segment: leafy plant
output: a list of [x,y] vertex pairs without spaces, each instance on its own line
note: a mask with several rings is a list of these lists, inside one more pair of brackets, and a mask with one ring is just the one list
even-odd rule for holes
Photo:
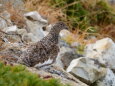
[[48,80],[44,80],[39,77],[38,75],[34,74],[31,73],[26,70],[24,66],[18,65],[20,66],[15,66],[5,65],[4,63],[0,62],[0,86],[65,86],[58,81],[60,80],[53,79],[53,78]]

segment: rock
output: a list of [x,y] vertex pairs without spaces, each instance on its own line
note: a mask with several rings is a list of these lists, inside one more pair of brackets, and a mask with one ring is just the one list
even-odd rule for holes
[[69,65],[72,60],[78,58],[82,56],[78,54],[77,54],[74,49],[71,48],[67,46],[63,46],[61,47],[60,48],[60,52],[59,52],[57,57],[56,60],[56,65],[57,65],[62,68],[66,69]]
[[7,22],[7,25],[10,26],[12,26],[13,25],[10,19],[10,15],[11,16],[9,12],[5,11],[3,11],[2,10],[1,15]]
[[59,46],[62,47],[66,47],[70,48],[70,45],[65,42],[65,41],[60,38],[59,41]]
[[1,38],[3,42],[7,43],[11,43],[18,42],[16,43],[20,42],[21,43],[22,42],[20,36],[15,34],[7,34],[3,32],[0,32],[0,40]]
[[115,60],[115,51],[114,53],[115,49],[115,43],[109,38],[106,38],[96,41],[96,43],[87,45],[85,52],[85,56],[90,58],[98,60],[98,62],[106,66],[106,67],[110,67],[110,68],[115,70],[115,64],[114,66]]
[[96,85],[97,86],[115,86],[115,75],[108,67],[106,76],[100,79],[95,83]]
[[22,40],[26,43],[32,42],[36,43],[35,42],[39,41],[39,39],[31,33],[26,33],[28,34],[24,34],[22,37]]
[[[51,78],[55,78],[60,80],[61,82],[61,83],[65,84],[69,84],[71,86],[89,86],[77,79],[73,76],[62,69],[54,65],[52,65],[54,66],[47,69],[43,70],[38,69],[40,70],[38,70],[34,68],[29,68],[28,66],[27,70],[31,71],[30,72],[38,74],[41,78],[46,79],[49,77],[49,80]],[[49,71],[46,71],[47,70]],[[60,74],[61,74],[61,75],[60,76]]]
[[67,37],[73,35],[67,30],[62,30],[60,33],[60,37],[63,39],[65,39]]
[[23,9],[24,8],[24,4],[22,0],[0,0],[0,3],[4,5],[9,4],[7,3],[11,3],[12,4],[14,8]]
[[16,32],[18,29],[16,25],[15,25],[13,26],[12,26],[4,28],[4,31],[7,33],[16,33]]
[[0,55],[6,57],[8,57],[19,58],[22,53],[21,46],[20,47],[18,43],[3,43],[5,44],[1,47],[5,47],[4,48],[1,52],[0,50]]
[[27,33],[26,29],[18,29],[17,32],[17,34],[21,35],[21,36],[25,34],[27,34]]
[[93,83],[104,76],[106,73],[106,68],[103,68],[99,66],[101,65],[97,65],[95,61],[90,59],[91,58],[82,57],[77,59],[72,60],[72,61],[67,69],[67,73],[68,72],[72,74],[77,78],[81,80],[81,81],[86,83],[89,84]]
[[[73,59],[76,59],[82,56],[78,54],[73,50],[71,49],[70,51],[66,51],[66,52],[60,54],[61,60],[63,64],[65,70],[67,67],[68,67]],[[67,49],[67,48],[66,47],[66,49]]]
[[43,29],[42,30],[43,26],[44,25],[37,23],[39,22],[34,22],[27,20],[26,23],[27,21],[27,26],[29,29],[30,33],[31,33],[39,39],[37,40],[41,40],[44,36]]
[[40,22],[38,23],[41,23],[45,25],[49,22],[48,21],[42,18],[40,14],[36,11],[32,11],[34,12],[31,12],[24,14],[24,16],[30,19],[35,20]]
[[7,23],[4,19],[0,17],[0,30],[4,31],[2,30],[7,27]]

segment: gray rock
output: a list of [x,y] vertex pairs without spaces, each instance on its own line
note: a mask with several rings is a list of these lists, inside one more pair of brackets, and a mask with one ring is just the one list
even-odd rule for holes
[[68,72],[72,74],[77,78],[81,80],[81,81],[86,83],[89,84],[93,83],[104,76],[105,76],[106,72],[106,68],[100,67],[100,65],[95,64],[95,61],[85,57],[83,57],[76,59],[72,60],[72,61],[67,69],[67,73]]
[[22,36],[22,40],[26,43],[30,43],[31,42],[35,43],[35,42],[39,41],[39,39],[31,33],[26,33],[28,34],[23,34]]
[[60,49],[60,53],[59,51],[56,61],[56,65],[60,66],[62,68],[66,69],[69,65],[72,60],[80,57],[80,55],[79,55],[74,51],[75,50],[69,47],[62,46]]
[[59,46],[62,47],[66,47],[70,48],[70,45],[65,42],[65,41],[60,38],[59,41]]
[[24,16],[30,19],[35,20],[39,22],[39,24],[43,25],[47,25],[48,21],[43,18],[37,11],[32,11],[34,12],[31,12],[24,14]]
[[4,49],[0,51],[0,55],[3,56],[17,58],[19,58],[22,53],[21,47],[20,47],[18,43],[4,43],[2,47],[4,47]]
[[39,22],[33,22],[29,20],[26,21],[27,25],[27,26],[30,32],[31,33],[39,39],[37,40],[41,40],[44,36],[43,29],[42,30],[43,26],[44,25],[37,23]]
[[98,60],[98,62],[106,66],[107,67],[108,67],[115,70],[115,64],[114,66],[115,60],[115,51],[114,53],[115,49],[115,43],[109,38],[106,38],[96,41],[96,43],[87,45],[85,52],[85,56],[90,58]]
[[96,82],[96,86],[115,86],[115,75],[112,71],[112,69],[111,71],[108,67],[106,76],[100,79]]
[[[53,66],[49,68],[44,70],[39,70],[41,69],[38,70],[34,68],[27,68],[30,72],[35,73],[41,76],[41,78],[45,78],[44,79],[46,78],[47,80],[47,77],[51,77],[52,78],[53,77],[60,80],[61,82],[61,83],[65,84],[69,84],[71,86],[89,86],[77,79],[73,76],[62,69],[60,67],[53,65]],[[47,70],[47,71],[46,72],[46,70]]]
[[7,23],[4,19],[0,17],[0,28],[3,32],[3,29],[7,27]]
[[16,8],[23,9],[24,8],[24,4],[22,0],[0,0],[0,3],[4,5],[5,4],[11,3],[15,9]]
[[9,12],[5,11],[2,11],[0,15],[4,18],[7,23],[8,26],[12,26],[13,25],[10,19],[10,15],[11,16]]

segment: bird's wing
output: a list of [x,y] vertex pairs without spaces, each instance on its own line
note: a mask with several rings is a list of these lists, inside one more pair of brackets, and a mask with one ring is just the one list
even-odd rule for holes
[[54,62],[58,54],[59,50],[59,49],[58,45],[54,45],[52,48],[52,50],[50,52],[50,56],[49,57],[53,59],[54,59]]

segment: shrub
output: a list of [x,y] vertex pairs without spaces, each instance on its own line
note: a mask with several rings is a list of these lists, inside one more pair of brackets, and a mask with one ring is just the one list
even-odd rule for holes
[[4,63],[0,62],[0,86],[65,86],[63,85],[57,80],[52,78],[53,79],[45,80],[41,79],[38,75],[34,74],[31,73],[26,70],[24,66],[18,65],[20,66],[15,66],[5,65]]

